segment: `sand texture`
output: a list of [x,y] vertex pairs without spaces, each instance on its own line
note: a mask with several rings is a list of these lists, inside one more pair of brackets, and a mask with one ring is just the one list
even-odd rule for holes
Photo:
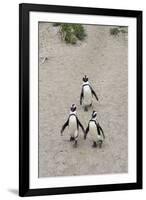
[[[123,173],[127,172],[128,168],[128,108],[128,44],[127,33],[120,33],[118,37],[110,35],[110,26],[98,26],[84,25],[87,35],[85,40],[75,45],[66,44],[64,41],[62,41],[58,32],[58,27],[53,27],[51,23],[39,23],[39,177],[58,176],[85,175],[100,174]],[[77,106],[78,117],[86,129],[93,109],[98,113],[98,120],[104,131],[106,138],[102,148],[92,148],[92,143],[90,137],[83,141],[83,134],[81,130],[78,142],[78,146],[76,149],[69,141],[69,135],[67,129],[64,132],[64,137],[60,136],[61,127],[68,117],[70,107],[74,102]],[[88,112],[84,112],[82,107],[79,104],[79,100],[82,82],[82,78],[85,74],[88,75],[91,84],[99,97],[99,103],[94,98],[94,106]]]

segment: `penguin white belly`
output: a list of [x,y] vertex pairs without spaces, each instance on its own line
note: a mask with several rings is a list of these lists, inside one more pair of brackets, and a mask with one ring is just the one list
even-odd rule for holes
[[90,88],[87,84],[85,87],[84,85],[84,90],[83,103],[85,105],[90,105],[92,102],[92,93]]
[[90,122],[89,130],[91,138],[93,141],[97,141],[98,140],[98,136],[97,129],[95,122]]
[[77,121],[75,116],[73,115],[74,116],[70,116],[69,123],[69,133],[71,137],[77,137],[78,136],[77,125]]

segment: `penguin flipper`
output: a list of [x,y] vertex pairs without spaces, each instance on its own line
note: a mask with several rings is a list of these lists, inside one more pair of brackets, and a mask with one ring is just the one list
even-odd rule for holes
[[77,117],[77,121],[83,132],[84,134],[85,132],[84,127],[83,126]]
[[98,125],[99,131],[101,131],[104,139],[105,139],[105,135],[103,130],[99,124]]
[[89,123],[88,125],[85,132],[84,138],[85,140],[89,131]]
[[63,135],[63,132],[68,125],[69,123],[69,118],[62,127],[61,131],[61,135]]
[[83,92],[83,86],[81,91],[80,98],[80,105],[82,105]]
[[94,95],[97,101],[99,100],[95,92],[91,86],[90,86],[92,94]]

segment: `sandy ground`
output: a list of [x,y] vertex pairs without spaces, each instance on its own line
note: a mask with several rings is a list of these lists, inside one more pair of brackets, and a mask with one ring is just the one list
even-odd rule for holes
[[[122,33],[116,37],[110,35],[108,30],[112,27],[106,26],[92,26],[86,25],[87,37],[84,42],[73,45],[68,45],[61,41],[57,28],[48,23],[40,23],[39,26],[39,87],[39,177],[58,176],[83,175],[99,174],[124,173],[128,170],[128,115],[127,111],[128,97],[128,76],[127,59],[128,49],[127,34]],[[99,102],[94,101],[94,108],[98,113],[98,120],[104,130],[106,138],[102,149],[96,149],[91,147],[92,143],[89,138],[84,142],[82,132],[80,129],[80,136],[78,142],[78,148],[74,148],[69,141],[69,136],[66,128],[63,138],[60,134],[61,127],[68,117],[70,104],[75,103],[77,107],[78,116],[85,128],[91,116],[92,109],[85,113],[79,104],[79,100],[83,74],[87,74],[91,83],[99,98]],[[43,62],[43,57],[49,58]]]

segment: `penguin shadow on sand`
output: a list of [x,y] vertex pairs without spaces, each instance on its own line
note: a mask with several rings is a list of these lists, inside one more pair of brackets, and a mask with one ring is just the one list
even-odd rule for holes
[[70,108],[70,112],[67,120],[62,127],[61,132],[61,136],[63,136],[63,133],[67,126],[68,128],[68,133],[70,134],[70,138],[69,141],[75,143],[72,145],[76,148],[78,146],[79,132],[79,126],[82,131],[84,140],[86,140],[88,134],[93,143],[92,146],[94,148],[98,146],[100,149],[102,146],[102,144],[105,138],[105,136],[103,130],[97,121],[97,112],[93,110],[93,98],[95,98],[98,102],[99,100],[96,94],[88,80],[88,77],[85,75],[82,80],[83,80],[80,97],[80,108],[82,108],[78,110],[84,110],[84,112],[81,112],[82,120],[82,122],[84,118],[84,122],[87,123],[87,127],[85,129],[83,125],[80,121],[77,115],[77,108],[75,104],[72,104]]

